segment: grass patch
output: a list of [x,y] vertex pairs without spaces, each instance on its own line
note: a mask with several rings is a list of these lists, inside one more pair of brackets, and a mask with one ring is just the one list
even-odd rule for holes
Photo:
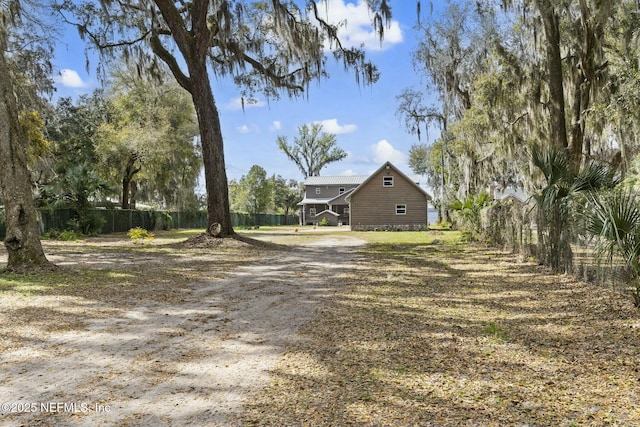
[[456,245],[462,243],[462,235],[460,231],[439,230],[419,231],[375,231],[359,232],[351,231],[345,227],[325,227],[299,226],[264,226],[256,230],[236,230],[238,234],[261,240],[267,240],[282,244],[305,244],[328,238],[354,238],[363,240],[372,245],[388,245],[393,251],[393,245],[408,246],[431,245]]
[[494,322],[490,322],[485,326],[483,327],[482,332],[482,336],[488,337],[497,341],[506,341],[507,337],[502,327]]
[[185,239],[199,235],[205,232],[205,229],[173,229],[171,230],[164,230],[154,231],[156,239],[171,239],[176,240],[181,239]]
[[435,233],[432,231],[412,231],[386,232],[382,231],[356,232],[351,232],[350,235],[364,240],[372,244],[405,245],[436,244],[457,244],[461,243],[461,233],[458,231],[447,231],[449,230]]

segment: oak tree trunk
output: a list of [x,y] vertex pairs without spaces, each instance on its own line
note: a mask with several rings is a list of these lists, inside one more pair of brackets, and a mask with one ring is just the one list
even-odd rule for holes
[[554,8],[553,0],[536,0],[535,2],[542,18],[546,40],[546,50],[548,77],[549,95],[550,133],[551,144],[566,148],[568,147],[568,143],[565,114],[564,87],[563,83],[562,62],[560,47],[560,37],[559,18]]
[[220,231],[217,237],[227,237],[232,236],[234,232],[231,220],[227,178],[223,147],[223,140],[218,112],[213,94],[211,89],[205,61],[199,59],[188,64],[193,87],[192,96],[199,125],[204,166],[205,184],[207,195],[208,231],[216,224],[220,224]]
[[122,191],[121,208],[124,209],[136,208],[131,206],[130,200],[136,196],[132,192],[132,185],[134,176],[141,170],[141,167],[135,167],[135,163],[139,156],[132,154],[129,158],[123,174],[122,185]]
[[219,115],[211,87],[207,67],[207,60],[212,36],[207,19],[207,12],[210,4],[208,0],[195,0],[192,4],[192,29],[188,30],[173,2],[169,0],[154,0],[167,24],[187,66],[189,76],[183,75],[174,56],[163,47],[156,36],[151,37],[151,48],[169,67],[176,78],[177,82],[191,94],[198,120],[204,167],[205,185],[207,195],[208,233],[217,237],[228,237],[234,234],[231,219],[222,137]]
[[19,123],[16,99],[4,54],[6,50],[5,38],[0,33],[0,158],[2,163],[0,167],[0,190],[5,209],[6,236],[4,242],[8,255],[8,261],[6,269],[10,271],[24,271],[40,267],[52,267],[45,255],[41,245],[35,205],[33,201],[31,177],[27,164],[27,156],[26,151],[27,143]]

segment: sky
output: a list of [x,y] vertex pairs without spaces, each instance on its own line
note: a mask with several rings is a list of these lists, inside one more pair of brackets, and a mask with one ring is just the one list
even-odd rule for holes
[[[321,172],[321,176],[342,175],[368,175],[380,167],[385,161],[389,161],[408,174],[412,173],[408,166],[408,153],[412,144],[429,143],[438,135],[432,134],[418,142],[417,136],[408,133],[396,112],[398,104],[396,97],[406,88],[425,89],[424,82],[412,65],[412,54],[418,42],[418,33],[413,29],[417,21],[415,0],[391,0],[393,17],[390,27],[385,28],[385,39],[381,44],[371,26],[371,17],[363,0],[329,0],[330,20],[347,20],[347,27],[341,30],[340,37],[346,45],[364,43],[367,56],[378,68],[381,74],[379,81],[371,86],[358,85],[352,72],[346,71],[330,57],[328,61],[330,78],[311,84],[308,93],[297,99],[290,99],[285,96],[278,100],[258,99],[257,104],[241,106],[240,91],[230,79],[212,78],[212,87],[220,115],[225,151],[228,178],[235,181],[247,174],[252,165],[258,165],[265,169],[268,175],[279,175],[286,179],[303,180],[303,175],[291,161],[277,147],[277,136],[286,136],[290,144],[297,135],[299,126],[318,122],[323,124],[323,130],[336,136],[337,145],[348,153],[348,157],[325,167]],[[74,97],[91,92],[100,86],[95,72],[87,72],[84,45],[73,28],[68,28],[56,51],[54,66],[57,95]],[[90,58],[95,70],[98,59]]]

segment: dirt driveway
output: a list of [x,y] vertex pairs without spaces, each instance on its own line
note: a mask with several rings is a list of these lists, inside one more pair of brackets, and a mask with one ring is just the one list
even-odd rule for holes
[[[309,321],[325,298],[334,294],[343,283],[341,279],[358,261],[356,248],[365,242],[345,235],[294,247],[290,250],[247,250],[240,248],[233,254],[210,250],[191,249],[143,253],[91,248],[71,251],[49,247],[50,258],[66,268],[58,285],[43,283],[43,289],[3,289],[0,301],[0,342],[0,426],[64,425],[69,426],[102,425],[226,425],[239,409],[242,402],[269,379],[267,372],[273,367],[284,348],[300,339],[295,333],[299,326]],[[85,275],[88,283],[79,291],[64,283],[70,274],[81,283]],[[112,281],[110,286],[92,286],[97,277]],[[235,257],[232,265],[228,256]]]

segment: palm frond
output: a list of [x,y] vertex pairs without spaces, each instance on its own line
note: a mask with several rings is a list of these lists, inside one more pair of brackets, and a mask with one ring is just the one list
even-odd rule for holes
[[548,185],[553,185],[563,181],[569,181],[571,174],[570,161],[566,151],[562,147],[551,146],[541,147],[534,144],[531,148],[531,161],[543,174]]
[[584,167],[576,176],[571,184],[570,190],[572,193],[599,190],[607,188],[612,188],[618,184],[619,180],[616,176],[614,171],[609,166],[591,162]]
[[638,195],[630,191],[614,191],[610,193],[593,194],[589,197],[588,207],[584,213],[586,230],[597,238],[596,251],[597,257],[610,263],[615,256],[620,256],[624,261],[627,267],[636,278],[640,272],[638,259],[640,255],[640,208],[638,204]]

